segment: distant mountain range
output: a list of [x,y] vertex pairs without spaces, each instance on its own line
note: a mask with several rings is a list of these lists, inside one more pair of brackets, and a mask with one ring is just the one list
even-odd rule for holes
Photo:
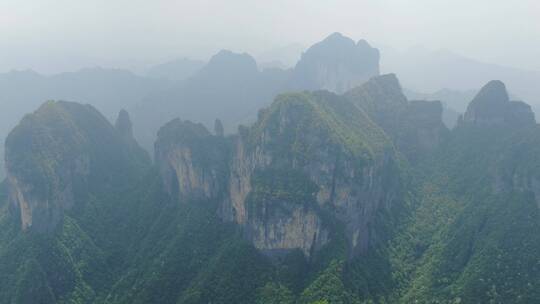
[[192,76],[202,69],[206,63],[203,61],[198,60],[194,60],[187,58],[178,59],[170,61],[150,67],[145,73],[146,76],[159,79],[168,80],[174,82],[182,81]]
[[[45,100],[75,100],[79,102],[92,104],[111,121],[121,109],[128,109],[133,115],[135,136],[146,149],[152,150],[157,131],[164,121],[177,117],[199,121],[210,127],[216,118],[220,118],[227,132],[233,132],[239,124],[255,121],[258,109],[270,103],[276,94],[286,91],[308,89],[325,89],[342,92],[362,83],[371,77],[378,75],[379,57],[377,49],[371,47],[363,40],[358,43],[335,32],[324,40],[316,44],[303,53],[295,68],[290,69],[270,68],[261,69],[251,55],[222,51],[211,58],[208,63],[184,58],[158,65],[147,70],[143,76],[123,70],[95,68],[49,76],[41,75],[32,71],[17,71],[0,74],[0,104],[3,110],[0,114],[0,141],[4,141],[6,134],[24,114],[30,112]],[[0,169],[0,178],[4,175]],[[3,150],[0,144],[0,155]]]
[[[133,116],[135,136],[146,149],[152,150],[157,131],[163,121],[177,117],[199,121],[210,127],[216,118],[220,118],[227,132],[234,132],[239,124],[255,122],[258,109],[269,104],[276,94],[287,91],[325,89],[339,93],[361,84],[371,77],[379,74],[379,70],[395,73],[404,87],[404,94],[410,99],[440,100],[443,105],[443,120],[448,127],[453,127],[460,113],[464,112],[468,103],[482,84],[492,79],[499,79],[505,82],[514,95],[513,99],[527,101],[535,111],[540,108],[540,73],[479,62],[447,51],[433,52],[418,48],[402,52],[384,47],[381,52],[381,65],[379,69],[379,51],[363,41],[356,42],[336,32],[299,55],[300,45],[294,45],[259,54],[264,62],[259,64],[248,54],[238,54],[227,51],[220,52],[207,62],[182,58],[151,67],[142,76],[123,70],[94,68],[48,76],[29,71],[17,71],[0,74],[0,141],[3,141],[8,132],[22,116],[46,100],[73,100],[94,105],[109,119],[114,118],[120,109],[126,108]],[[272,57],[280,59],[286,58],[287,63],[272,61]],[[283,68],[291,65],[292,60],[298,60],[292,68]],[[0,168],[0,178],[4,175]]]
[[[399,51],[389,48],[382,48],[381,53],[381,71],[396,73],[400,79],[404,87],[416,92],[431,93],[444,89],[452,91],[469,91],[474,90],[493,79],[498,79],[506,83],[509,89],[517,99],[527,101],[537,113],[540,108],[540,71],[522,69],[481,62],[447,50],[432,51],[422,48],[413,48],[406,51]],[[454,106],[447,102],[448,106],[457,110],[464,105],[461,100],[459,106]]]
[[138,105],[130,109],[133,117],[135,136],[144,147],[151,150],[158,130],[163,121],[178,117],[200,122],[210,128],[217,117],[222,121],[226,132],[234,132],[239,125],[251,123],[257,119],[257,111],[263,106],[267,106],[278,93],[297,90],[316,90],[323,89],[341,93],[362,83],[379,74],[379,52],[363,40],[356,42],[338,33],[334,33],[322,41],[315,44],[303,53],[294,68],[288,69],[272,68],[260,69],[253,57],[246,53],[240,54],[224,50],[213,56],[206,65],[192,76],[165,89],[149,95]]

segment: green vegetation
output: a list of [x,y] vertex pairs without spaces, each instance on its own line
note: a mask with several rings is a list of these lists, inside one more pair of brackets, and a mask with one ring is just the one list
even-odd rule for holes
[[[282,94],[271,107],[261,112],[259,121],[251,128],[242,129],[240,135],[252,152],[262,150],[273,158],[270,165],[253,168],[246,208],[288,207],[280,215],[293,208],[313,208],[329,232],[330,242],[307,257],[299,248],[268,257],[247,242],[241,225],[222,221],[222,201],[197,198],[180,202],[166,194],[159,174],[136,144],[126,142],[104,118],[92,108],[63,102],[48,102],[34,114],[26,117],[10,136],[7,151],[10,169],[23,182],[34,186],[33,195],[56,202],[52,195],[71,188],[75,205],[62,210],[58,224],[49,231],[20,231],[19,210],[7,203],[7,183],[0,184],[0,303],[47,303],[225,303],[345,304],[385,303],[540,303],[540,212],[535,194],[540,192],[540,128],[479,127],[462,125],[451,131],[440,146],[410,167],[394,154],[394,144],[366,113],[340,96],[323,92]],[[371,174],[368,180],[338,175],[346,171],[335,164],[344,159],[358,172],[372,168],[365,166],[389,157],[400,165],[386,167],[385,176],[408,176],[396,189],[395,206],[385,206],[375,210],[368,224],[369,247],[361,252],[351,252],[347,223],[336,216],[333,204],[317,204],[317,196],[324,184],[334,196],[337,179],[342,178],[353,184],[382,189],[395,181]],[[159,136],[163,144],[188,146],[193,152],[193,165],[215,169],[213,178],[223,181],[231,176],[227,166],[234,138],[211,135],[203,126],[186,121],[174,120],[161,130]]]
[[286,287],[282,285],[274,283],[268,283],[259,289],[257,295],[257,304],[295,304],[295,299],[291,291]]
[[[278,96],[270,108],[264,110],[259,114],[260,118],[249,135],[249,140],[252,146],[260,144],[261,139],[270,137],[272,141],[263,143],[276,155],[288,159],[292,158],[301,164],[313,161],[315,149],[327,147],[329,149],[340,150],[347,155],[357,158],[359,162],[365,162],[379,156],[381,152],[391,147],[391,143],[385,134],[359,109],[339,96],[326,92],[309,92],[285,94]],[[261,136],[263,132],[268,132],[267,136]]]
[[275,201],[282,201],[293,204],[304,204],[315,203],[315,196],[319,189],[317,185],[303,172],[299,170],[289,169],[272,169],[256,170],[252,178],[252,189],[249,195],[248,204],[260,204]]
[[349,292],[346,288],[342,280],[343,262],[333,261],[326,270],[321,273],[314,282],[310,284],[301,295],[298,303],[314,303],[327,301],[328,303],[347,304],[360,303],[357,297]]
[[[532,193],[519,185],[503,184],[508,182],[507,174],[529,174],[525,168],[535,168],[538,164],[534,157],[516,157],[515,153],[531,153],[538,148],[536,130],[525,129],[459,128],[453,131],[451,139],[417,169],[419,200],[408,222],[404,224],[402,231],[391,243],[391,259],[393,266],[393,275],[398,285],[392,299],[406,303],[412,302],[461,303],[531,303],[539,301],[540,292],[532,286],[538,286],[540,278],[538,254],[540,247],[540,238],[536,232],[540,230],[539,211]],[[509,141],[523,143],[509,145]]]

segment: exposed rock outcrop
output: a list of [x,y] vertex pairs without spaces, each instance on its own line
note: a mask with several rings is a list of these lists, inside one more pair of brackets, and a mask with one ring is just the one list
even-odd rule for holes
[[[377,236],[380,210],[391,210],[402,201],[400,172],[393,146],[382,130],[377,127],[362,111],[341,97],[327,92],[288,94],[278,97],[271,107],[260,112],[258,123],[249,128],[241,127],[239,134],[229,139],[232,149],[228,159],[207,156],[217,149],[205,145],[219,138],[211,135],[202,126],[178,121],[171,122],[160,131],[160,138],[156,144],[156,160],[169,193],[175,194],[174,185],[178,184],[179,199],[193,197],[214,198],[223,193],[219,214],[225,221],[233,221],[243,227],[245,237],[258,248],[269,254],[277,253],[300,249],[308,256],[329,242],[332,234],[339,233],[337,226],[342,227],[352,255],[366,251]],[[209,147],[195,153],[193,147]],[[205,162],[195,161],[195,155],[204,158]],[[173,138],[164,135],[165,130],[170,131]],[[218,178],[224,173],[228,174],[225,179]],[[180,134],[182,139],[173,139]],[[221,186],[224,179],[227,186]]]
[[158,133],[158,139],[155,145],[155,160],[159,167],[166,192],[174,198],[181,200],[202,199],[216,199],[225,191],[225,180],[227,172],[227,162],[228,156],[227,147],[222,137],[214,136],[201,124],[196,124],[189,121],[183,121],[175,119],[162,127]]
[[[496,155],[491,161],[492,165],[488,173],[491,178],[493,192],[498,194],[502,193],[523,192],[528,192],[533,194],[536,200],[538,207],[540,207],[540,126],[534,125],[535,126],[517,128],[513,129],[499,130],[491,135],[499,140],[497,143],[498,148],[492,150],[497,151]],[[482,130],[487,133],[492,130]],[[501,141],[500,137],[507,138]]]
[[293,249],[301,249],[305,256],[310,256],[314,252],[322,248],[329,240],[329,232],[324,226],[323,220],[317,212],[309,208],[299,208],[285,201],[281,202],[274,201],[270,203],[266,203],[259,207],[259,210],[250,212],[250,216],[245,224],[245,235],[254,245],[258,249],[271,256],[286,253]]
[[133,137],[133,130],[131,121],[128,113],[126,110],[122,109],[119,113],[117,119],[115,123],[115,127],[118,132],[119,132],[121,136],[127,139],[132,139]]
[[428,101],[418,100],[409,102],[403,93],[397,78],[393,73],[372,78],[363,85],[351,90],[344,95],[347,99],[365,111],[392,139],[400,152],[406,155],[410,161],[416,161],[439,146],[448,130],[442,120],[442,104],[438,101]]
[[93,107],[70,102],[58,102],[50,101],[43,104],[37,111],[24,117],[17,127],[10,133],[6,141],[6,162],[9,198],[12,212],[19,218],[22,229],[43,232],[51,232],[62,219],[65,211],[78,204],[84,203],[88,193],[112,192],[121,185],[136,166],[132,166],[138,157],[145,157],[145,153],[136,146],[126,145],[112,125]]
[[536,123],[535,118],[534,112],[532,111],[531,106],[526,103],[522,101],[510,101],[507,107],[507,112],[505,116],[505,122],[511,125],[516,126],[531,126]]
[[496,80],[489,82],[484,86],[470,103],[463,117],[462,123],[480,126],[492,126],[496,125],[517,126],[530,126],[535,124],[534,114],[528,104],[520,101],[510,101],[506,88],[503,82]]
[[293,72],[292,83],[295,88],[311,90],[324,89],[338,93],[342,93],[350,89],[363,83],[374,76],[379,75],[379,51],[368,44],[365,40],[361,40],[356,43],[351,39],[343,36],[339,33],[334,33],[322,41],[313,45],[302,55]]
[[[267,183],[252,171],[249,176],[251,188],[244,202],[235,204],[246,209],[247,231],[260,231],[249,236],[254,244],[288,244],[275,241],[273,237],[279,229],[275,224],[282,216],[273,217],[264,212],[265,218],[253,213],[250,203],[263,204],[258,210],[266,211],[281,205],[274,203],[274,196],[251,198],[264,188],[279,197],[284,194],[289,208],[297,208],[288,212],[293,215],[288,221],[294,221],[294,215],[304,214],[306,223],[294,229],[281,227],[281,231],[289,231],[296,242],[296,246],[306,253],[321,247],[327,242],[331,224],[323,222],[322,212],[328,212],[331,218],[343,223],[346,237],[352,254],[365,251],[368,247],[374,232],[371,228],[376,226],[376,210],[390,208],[399,201],[400,183],[392,148],[384,133],[359,110],[339,96],[325,92],[284,95],[277,98],[273,105],[262,114],[257,124],[242,137],[245,151],[252,154],[246,158],[256,160],[255,173],[273,177]],[[304,238],[296,238],[295,231],[305,232]],[[272,249],[293,249],[294,247],[278,247]],[[283,181],[283,185],[275,184],[276,180]],[[231,173],[239,172],[233,166]],[[287,240],[290,236],[284,234],[283,239]]]

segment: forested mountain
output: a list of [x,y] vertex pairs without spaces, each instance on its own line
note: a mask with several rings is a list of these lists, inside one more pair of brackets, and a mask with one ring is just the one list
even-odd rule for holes
[[[448,128],[453,128],[457,123],[459,116],[465,112],[469,103],[479,91],[475,89],[463,91],[447,89],[442,89],[432,93],[420,93],[405,89],[403,91],[407,98],[415,100],[437,100],[441,101],[443,108],[443,121]],[[519,98],[508,92],[512,99],[519,99]]]
[[[0,155],[3,155],[5,137],[9,132],[25,114],[31,112],[44,102],[48,100],[71,100],[91,104],[98,109],[109,119],[113,119],[121,108],[129,108],[138,103],[141,99],[152,91],[162,89],[167,86],[161,81],[139,76],[124,70],[90,68],[74,72],[64,73],[48,76],[31,71],[13,71],[8,73],[0,74]],[[2,156],[0,174],[0,179],[5,177],[3,170],[3,158]]]
[[[228,133],[235,132],[239,124],[254,123],[259,108],[269,105],[278,93],[295,90],[312,89],[327,89],[335,91],[344,91],[378,74],[378,51],[363,41],[356,43],[336,32],[306,51],[295,68],[287,70],[276,68],[260,69],[254,59],[248,54],[238,54],[224,50],[213,56],[208,63],[184,58],[151,67],[143,77],[124,70],[94,68],[48,76],[29,71],[14,71],[0,75],[0,143],[0,156],[3,156],[3,143],[8,133],[25,114],[31,111],[47,100],[70,100],[91,104],[104,114],[110,121],[120,109],[128,109],[133,117],[135,136],[146,150],[152,151],[157,132],[163,123],[178,116],[205,124],[209,128],[216,118],[220,119]],[[0,171],[0,179],[5,177],[2,164]]]
[[[154,164],[134,139],[129,113],[121,111],[114,126],[92,106],[60,101],[46,102],[26,117],[10,133],[6,142],[6,164],[8,176],[0,188],[0,303],[60,303],[535,303],[540,301],[540,258],[539,169],[540,130],[527,103],[511,101],[502,81],[489,81],[472,100],[455,128],[449,131],[443,124],[441,102],[407,100],[395,75],[376,76],[343,94],[315,90],[279,94],[269,106],[259,111],[255,122],[226,135],[219,119],[212,133],[202,123],[176,117],[160,127],[154,146]],[[217,90],[205,90],[215,99],[219,92],[239,86],[246,99],[252,96],[244,85],[265,75],[248,55],[221,52],[193,78],[228,80]],[[231,65],[242,78],[227,78]]]

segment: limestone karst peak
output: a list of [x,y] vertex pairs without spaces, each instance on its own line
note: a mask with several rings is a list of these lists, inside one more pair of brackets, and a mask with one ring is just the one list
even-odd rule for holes
[[492,80],[482,87],[481,89],[469,104],[463,118],[462,123],[480,126],[490,126],[499,125],[512,126],[535,125],[535,120],[534,115],[529,105],[520,101],[510,101],[508,92],[504,83],[499,80]]
[[222,123],[220,119],[216,119],[214,123],[214,134],[217,136],[223,137],[224,135],[224,128]]
[[210,59],[208,63],[201,72],[206,73],[229,73],[233,72],[237,74],[250,74],[258,72],[257,64],[254,58],[246,53],[237,53],[227,50],[221,50]]
[[64,212],[83,203],[87,193],[92,192],[97,195],[102,191],[112,192],[123,184],[135,170],[134,162],[146,162],[145,155],[137,145],[127,144],[106,118],[97,111],[94,107],[73,102],[57,101],[48,101],[41,105],[38,110],[25,116],[11,132],[6,140],[6,160],[9,200],[14,216],[19,219],[22,230],[29,230],[47,233],[53,232],[63,218]]
[[115,123],[115,127],[120,134],[125,138],[133,138],[132,122],[131,121],[129,114],[126,110],[122,109],[119,113],[117,119]]
[[370,46],[366,41],[356,43],[350,38],[346,37],[339,33],[334,33],[323,40],[313,45],[307,51],[303,53],[293,72],[292,82],[295,87],[308,90],[324,89],[338,93],[342,93],[350,89],[363,83],[373,76],[379,75],[379,50]]

